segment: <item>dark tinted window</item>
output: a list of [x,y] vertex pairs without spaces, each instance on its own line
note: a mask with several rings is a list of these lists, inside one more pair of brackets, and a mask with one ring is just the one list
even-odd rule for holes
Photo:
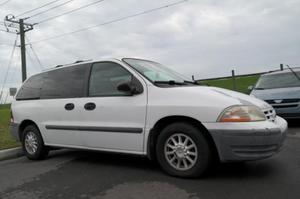
[[111,62],[103,62],[101,63],[96,63],[92,66],[92,70],[90,79],[89,90],[89,96],[113,96],[128,95],[125,93],[117,90],[117,86],[122,83],[129,82],[132,80],[132,75],[128,71],[118,64]]
[[40,97],[40,90],[42,86],[43,82],[43,74],[39,74],[31,77],[25,82],[19,91],[16,97],[16,100],[26,100],[39,99]]
[[89,67],[88,65],[76,65],[78,66],[73,66],[47,72],[45,75],[44,82],[41,92],[41,99],[66,98],[72,98],[81,97],[85,96],[86,81],[88,77]]

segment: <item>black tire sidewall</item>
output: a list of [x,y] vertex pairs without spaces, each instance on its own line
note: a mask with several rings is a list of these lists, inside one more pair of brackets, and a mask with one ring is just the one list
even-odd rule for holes
[[[28,157],[27,158],[34,160],[42,159],[46,157],[48,153],[48,151],[44,144],[42,137],[39,130],[36,126],[32,125],[25,127],[22,134],[22,145],[24,154]],[[26,135],[30,132],[32,132],[36,135],[37,139],[38,145],[36,153],[32,154],[28,153],[25,146],[25,139]]]
[[[198,177],[204,174],[207,170],[210,164],[212,159],[212,155],[209,144],[205,137],[199,129],[191,124],[185,123],[173,123],[164,128],[161,132],[158,138],[156,146],[156,151],[157,159],[164,171],[173,176],[192,178]],[[165,157],[164,150],[165,143],[169,137],[176,133],[185,134],[191,138],[194,142],[197,148],[198,156],[197,160],[194,166],[188,170],[185,171],[177,170],[170,165],[167,161]]]

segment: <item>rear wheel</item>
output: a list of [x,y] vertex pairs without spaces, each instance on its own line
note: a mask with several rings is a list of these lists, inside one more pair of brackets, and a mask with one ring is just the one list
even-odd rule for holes
[[28,126],[23,130],[22,144],[23,150],[28,159],[36,160],[40,159],[44,159],[48,155],[49,151],[48,147],[45,146],[41,135],[39,130],[36,126],[32,125]]
[[173,123],[164,128],[160,134],[157,141],[156,150],[157,159],[164,171],[171,175],[175,176],[184,177],[197,177],[203,175],[208,168],[211,163],[212,157],[212,153],[208,142],[198,128],[190,124],[186,123]]

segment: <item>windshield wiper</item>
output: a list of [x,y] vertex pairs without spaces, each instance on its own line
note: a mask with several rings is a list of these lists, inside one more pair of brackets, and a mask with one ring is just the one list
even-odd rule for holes
[[158,84],[162,84],[177,85],[186,85],[186,82],[179,82],[172,80],[168,80],[170,81],[154,81],[154,83]]
[[186,80],[183,82],[196,85],[201,85],[199,82],[195,81],[188,81]]
[[292,72],[300,82],[300,78],[296,72],[288,65],[285,65],[289,68],[288,69],[292,71]]
[[254,90],[265,90],[265,88],[261,88],[257,87],[258,88],[254,88]]

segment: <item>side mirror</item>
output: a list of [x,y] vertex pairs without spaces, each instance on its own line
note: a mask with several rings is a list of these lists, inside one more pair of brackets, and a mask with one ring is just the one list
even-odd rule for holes
[[251,91],[254,89],[254,86],[250,85],[249,87],[248,85],[248,90]]
[[118,91],[120,91],[126,93],[130,95],[134,95],[142,93],[130,82],[124,82],[126,83],[122,83],[117,86]]
[[117,86],[118,91],[124,92],[127,93],[131,93],[132,89],[129,82],[124,82],[126,83],[122,83]]

